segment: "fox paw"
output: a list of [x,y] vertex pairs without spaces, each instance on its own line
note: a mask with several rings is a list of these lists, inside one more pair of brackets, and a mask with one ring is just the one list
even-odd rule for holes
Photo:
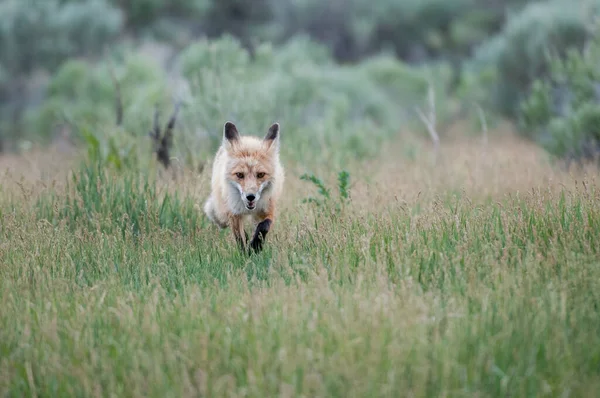
[[250,248],[255,252],[259,252],[262,250],[263,246],[266,236],[270,229],[271,223],[272,225],[272,220],[268,219],[265,219],[257,225],[252,241],[250,243]]

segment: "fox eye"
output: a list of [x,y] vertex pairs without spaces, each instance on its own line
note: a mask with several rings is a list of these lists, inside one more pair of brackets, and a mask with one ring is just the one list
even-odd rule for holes
[[257,173],[257,178],[260,179],[264,177],[265,175],[265,173],[264,172],[261,172]]
[[244,178],[244,173],[239,172],[237,173],[236,174],[237,178],[242,179]]

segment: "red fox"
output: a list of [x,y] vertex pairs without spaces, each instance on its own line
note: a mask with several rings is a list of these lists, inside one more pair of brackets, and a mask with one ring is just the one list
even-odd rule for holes
[[251,136],[241,136],[233,122],[225,122],[222,143],[216,154],[213,165],[211,185],[211,194],[204,206],[204,212],[210,220],[221,228],[230,227],[238,244],[245,251],[248,237],[244,230],[244,219],[250,215],[256,224],[255,230],[249,247],[256,252],[261,251],[267,234],[273,224],[277,202],[282,192],[284,180],[284,169],[279,160],[279,123],[273,123],[263,139]]

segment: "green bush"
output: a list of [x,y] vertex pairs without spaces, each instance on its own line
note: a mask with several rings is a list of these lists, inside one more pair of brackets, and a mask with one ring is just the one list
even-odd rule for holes
[[[85,61],[73,60],[65,63],[52,78],[46,91],[46,97],[40,108],[28,111],[27,123],[30,131],[35,131],[41,136],[52,137],[58,128],[68,127],[76,138],[82,138],[82,130],[108,133],[116,128],[116,117],[117,91],[111,76],[110,65],[105,62],[93,65]],[[138,136],[146,134],[151,127],[153,110],[157,102],[161,107],[169,105],[167,99],[168,91],[164,71],[153,61],[136,53],[132,53],[120,64],[115,63],[114,74],[119,83],[124,115],[123,122],[124,130],[131,135]]]
[[37,1],[33,0],[6,0],[0,3],[0,62],[12,74],[23,75],[37,68],[56,69],[67,57],[79,55],[94,55],[101,51],[105,44],[116,38],[122,27],[123,17],[119,10],[112,7],[103,0],[90,0],[79,2],[64,2],[56,0]]
[[405,59],[410,58],[413,51],[417,48],[430,47],[437,50],[452,21],[461,14],[466,12],[471,0],[462,0],[446,1],[442,0],[380,1],[375,5],[369,0],[349,0],[334,2],[325,2],[314,0],[299,0],[277,1],[273,0],[271,6],[275,17],[271,33],[285,40],[301,32],[305,33],[325,44],[332,52],[336,59],[355,60],[381,49],[389,44],[399,56]]
[[479,0],[383,0],[375,3],[367,0],[345,0],[333,2],[326,2],[315,0],[270,0],[273,20],[268,31],[269,37],[279,40],[285,40],[299,33],[306,33],[312,38],[325,44],[332,52],[336,59],[349,60],[357,60],[384,49],[392,49],[402,60],[419,62],[434,59],[456,59],[468,56],[473,46],[500,30],[504,21],[507,8],[517,9],[529,0],[511,0],[491,4],[487,1]]
[[572,47],[581,47],[588,36],[584,16],[579,7],[562,1],[534,3],[529,5],[520,13],[510,19],[501,33],[479,48],[475,57],[474,64],[483,67],[494,66],[497,71],[497,81],[494,86],[491,94],[494,100],[494,106],[504,114],[513,117],[517,114],[520,102],[528,95],[533,81],[538,78],[547,74],[549,69],[549,54],[564,55],[566,50]]
[[310,153],[313,160],[332,161],[341,167],[348,157],[364,157],[376,154],[382,139],[397,133],[404,121],[414,116],[414,107],[423,103],[430,82],[436,88],[441,114],[449,106],[444,95],[448,78],[447,70],[439,67],[412,68],[388,56],[380,56],[352,66],[337,66],[325,47],[300,36],[278,48],[266,43],[256,47],[253,58],[236,38],[224,36],[217,40],[200,40],[187,47],[176,60],[175,79],[170,79],[158,64],[133,52],[122,61],[114,61],[114,74],[119,82],[124,114],[122,127],[116,125],[116,91],[107,62],[94,65],[79,60],[66,62],[52,78],[47,90],[47,95],[40,108],[31,110],[27,118],[28,130],[51,137],[58,128],[67,128],[88,147],[100,147],[100,159],[112,159],[116,168],[125,167],[120,159],[145,160],[151,152],[146,134],[151,127],[155,102],[159,107],[163,124],[173,107],[171,96],[177,94],[183,105],[177,121],[172,156],[177,158],[179,163],[194,167],[210,156],[221,142],[223,122],[233,119],[245,133],[262,135],[269,124],[280,120],[285,131],[284,149],[290,157],[305,161]]
[[[301,157],[308,152],[323,153],[323,157],[333,156],[341,162],[343,153],[351,153],[355,156],[367,156],[374,153],[380,139],[395,133],[406,115],[403,110],[413,107],[426,96],[428,69],[416,70],[385,56],[372,59],[355,66],[337,66],[324,47],[302,38],[292,40],[278,49],[266,44],[258,46],[253,59],[235,38],[226,36],[216,41],[200,41],[190,46],[181,56],[181,68],[190,85],[190,94],[188,100],[187,122],[206,133],[210,138],[209,151],[213,151],[220,144],[223,121],[230,119],[238,122],[242,130],[261,135],[268,124],[276,120],[284,121],[286,148],[295,148],[291,156]],[[331,147],[331,152],[323,150]]]
[[0,77],[0,138],[15,141],[23,138],[26,127],[22,125],[22,117],[26,109],[36,102],[43,87],[43,80],[31,78],[33,74],[37,77],[48,71],[52,72],[69,57],[88,56],[93,57],[103,50],[104,46],[117,38],[122,26],[122,14],[103,0],[71,1],[47,0],[42,1],[28,0],[5,0],[0,3],[0,68],[10,79]]
[[538,141],[552,154],[562,158],[573,159],[590,159],[600,155],[600,41],[597,37],[584,51],[570,50],[564,58],[556,57],[552,60],[550,74],[547,78],[538,79],[533,86],[531,94],[521,106],[520,126],[524,134]]
[[[271,87],[286,87],[287,92],[278,92],[277,96],[297,97],[318,94],[311,106],[319,112],[319,95],[328,89],[311,88],[321,77],[332,81],[318,83],[336,87],[336,105],[325,109],[330,113],[360,110],[354,115],[369,114],[371,124],[376,113],[386,115],[394,107],[380,103],[390,95],[388,87],[373,83],[369,77],[365,83],[354,81],[354,71],[333,67],[334,60],[349,60],[359,62],[382,51],[391,52],[407,63],[440,60],[452,66],[450,91],[460,84],[463,62],[474,46],[501,28],[507,6],[518,8],[528,0],[513,0],[491,4],[483,0],[383,0],[375,3],[365,0],[343,0],[332,2],[309,0],[264,0],[249,2],[237,0],[178,0],[167,2],[152,0],[50,0],[42,2],[31,0],[8,0],[0,3],[0,72],[12,77],[0,82],[0,135],[17,141],[29,130],[48,138],[58,121],[64,119],[66,110],[73,115],[86,113],[76,108],[92,108],[77,101],[67,107],[61,95],[52,94],[41,109],[41,124],[29,123],[38,110],[39,97],[46,83],[43,72],[53,72],[68,59],[76,57],[93,65],[108,43],[139,45],[142,40],[151,39],[145,49],[153,52],[155,41],[176,51],[185,49],[183,71],[186,76],[196,75],[191,82],[196,99],[206,90],[203,110],[196,108],[199,117],[192,121],[202,127],[185,143],[185,148],[199,136],[217,136],[216,120],[221,120],[223,115],[215,110],[233,95],[255,94],[253,85],[220,81],[222,97],[217,98],[210,88],[212,77],[216,76],[215,63],[221,68],[232,61],[220,79],[240,73],[250,82],[250,75]],[[269,108],[272,98],[265,98],[266,105],[257,109],[248,109],[247,113],[272,114],[273,108],[287,118],[291,112],[299,118],[313,117],[313,111],[290,109],[285,100]],[[86,119],[106,120],[113,102],[102,99],[96,116],[87,113]],[[352,99],[349,106],[341,91],[353,84],[353,96],[360,90],[364,92],[364,105]],[[218,39],[218,50],[210,50],[211,46],[189,41],[205,36]],[[136,90],[140,111],[145,115],[148,100]],[[98,96],[109,95],[110,84],[102,83]],[[275,68],[274,76],[266,76],[262,68]],[[147,95],[154,102],[158,95],[153,88]],[[213,51],[213,56],[223,58],[211,60],[206,56],[206,51]],[[260,42],[270,42],[278,48],[274,51]],[[295,88],[292,79],[309,86]],[[288,69],[294,69],[293,76],[283,76]],[[23,120],[24,109],[29,109],[28,120]],[[213,71],[201,72],[192,68],[207,68]],[[384,88],[384,94],[375,93],[378,88]],[[227,58],[231,55],[242,57],[238,60]],[[105,72],[98,80],[107,81]],[[127,114],[137,114],[131,108]]]

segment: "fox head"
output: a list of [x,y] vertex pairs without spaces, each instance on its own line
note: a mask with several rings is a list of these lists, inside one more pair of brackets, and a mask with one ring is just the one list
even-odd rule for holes
[[275,123],[271,125],[263,139],[250,136],[240,136],[236,126],[231,122],[227,122],[224,127],[223,140],[223,145],[229,156],[226,172],[226,178],[230,185],[239,193],[241,201],[246,209],[251,211],[261,204],[261,198],[267,197],[277,176],[277,167],[279,160],[279,124]]

